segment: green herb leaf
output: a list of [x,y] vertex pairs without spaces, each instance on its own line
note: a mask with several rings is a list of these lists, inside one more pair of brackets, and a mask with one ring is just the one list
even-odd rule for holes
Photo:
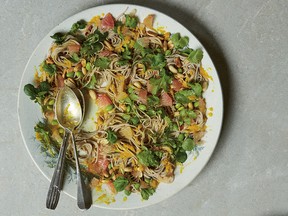
[[151,78],[149,81],[149,82],[152,86],[152,91],[150,92],[154,95],[156,95],[160,89],[162,89],[167,92],[170,84],[172,80],[172,78],[166,74],[166,73],[163,69],[160,73],[160,78]]
[[130,28],[135,28],[137,26],[138,22],[138,17],[134,16],[132,16],[125,14],[125,26],[129,27]]
[[184,141],[182,144],[182,148],[186,151],[190,151],[193,150],[194,146],[194,142],[193,139],[189,138],[188,138],[185,140]]
[[78,30],[80,29],[84,29],[86,27],[87,23],[85,20],[80,20],[78,21],[72,25],[71,30],[72,33],[74,33]]
[[90,82],[84,87],[90,88],[88,89],[92,89],[95,88],[96,80],[95,74],[94,73],[91,77]]
[[116,143],[116,142],[118,138],[116,134],[116,133],[111,130],[107,130],[108,135],[107,136],[107,141],[108,139],[109,143],[113,144]]
[[191,52],[188,56],[187,58],[189,62],[197,64],[200,63],[203,57],[203,51],[201,49],[197,49],[192,51]]
[[94,64],[96,67],[100,67],[101,69],[105,69],[109,68],[110,62],[111,62],[109,58],[105,57],[100,58],[96,59],[96,62],[95,60]]
[[35,100],[37,95],[37,89],[31,84],[26,84],[24,87],[24,93],[28,96],[29,96],[31,100]]
[[141,189],[141,196],[144,200],[148,200],[150,196],[154,194],[155,193],[155,189],[151,188],[143,189],[145,188]]
[[48,64],[44,61],[43,60],[42,66],[43,70],[48,73],[48,74],[52,76],[53,75],[56,73],[56,65],[54,64]]
[[124,178],[126,177],[120,176],[118,177],[117,177],[113,183],[114,186],[117,192],[123,191],[129,184],[129,183],[128,179]]
[[81,60],[80,59],[77,54],[78,53],[73,53],[71,59],[70,59],[73,63],[77,63]]
[[166,61],[164,55],[160,53],[159,53],[155,55],[152,55],[152,57],[148,59],[151,59],[151,65],[152,69],[157,69],[159,70],[166,66]]
[[141,151],[138,155],[137,153],[137,157],[140,163],[146,166],[156,167],[157,166],[160,164],[160,160],[159,159],[155,154],[155,153],[149,150],[145,150]]
[[179,151],[176,155],[176,161],[181,162],[179,163],[184,163],[187,159],[187,153],[185,152]]
[[159,97],[158,97],[154,95],[150,96],[148,96],[147,100],[147,104],[150,106],[155,106],[160,104],[160,101]]
[[202,92],[202,88],[201,84],[197,83],[193,84],[188,85],[192,88],[192,89],[197,97],[200,97]]
[[176,33],[171,36],[171,40],[174,45],[176,49],[182,49],[188,45],[189,41],[189,37],[186,36],[182,37],[181,38],[180,33]]
[[53,40],[54,39],[56,44],[61,44],[66,40],[67,34],[59,32],[55,33],[54,35],[50,36]]

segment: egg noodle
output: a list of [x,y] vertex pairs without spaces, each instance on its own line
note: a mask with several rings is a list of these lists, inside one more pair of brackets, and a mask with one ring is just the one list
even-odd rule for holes
[[[206,112],[206,104],[202,93],[207,89],[209,82],[209,75],[203,69],[201,65],[203,54],[201,49],[194,50],[188,47],[189,38],[178,33],[173,34],[153,27],[154,15],[148,15],[141,23],[134,10],[128,14],[122,14],[115,19],[109,12],[104,16],[95,16],[88,22],[81,20],[74,24],[69,32],[59,32],[51,36],[54,40],[50,48],[49,53],[35,74],[35,85],[27,84],[24,88],[24,92],[34,101],[40,105],[45,118],[35,126],[36,137],[42,144],[42,149],[49,157],[57,158],[64,131],[57,122],[53,108],[58,89],[66,85],[72,88],[79,88],[83,94],[97,105],[98,109],[94,117],[96,130],[88,132],[80,129],[75,132],[76,143],[82,170],[91,182],[91,187],[97,187],[106,183],[113,193],[124,191],[127,196],[132,192],[139,192],[144,200],[148,199],[155,191],[159,183],[171,183],[174,179],[174,173],[177,163],[184,163],[187,159],[187,153],[194,151],[196,147],[202,144],[201,140],[205,134]],[[69,162],[73,167],[74,159],[73,149],[71,143],[67,150],[66,156]]]

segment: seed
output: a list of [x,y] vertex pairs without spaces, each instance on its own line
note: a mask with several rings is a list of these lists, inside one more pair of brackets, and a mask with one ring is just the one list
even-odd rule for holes
[[176,74],[177,72],[178,74],[178,71],[174,66],[170,65],[169,64],[168,68],[171,72]]
[[193,109],[193,105],[190,101],[190,103],[188,103],[188,107],[189,109]]
[[133,83],[134,86],[140,89],[142,86],[140,82],[137,81]]
[[92,99],[95,100],[96,100],[97,97],[95,91],[93,90],[89,90],[89,94]]
[[207,90],[208,86],[208,82],[204,81],[202,85],[203,92]]
[[176,117],[180,115],[180,113],[178,112],[174,112],[174,116]]
[[109,112],[110,111],[115,107],[113,106],[115,105],[111,104],[109,105],[105,108],[107,112],[108,111]]
[[77,71],[79,71],[79,69],[78,65],[74,67],[73,70],[76,74]]
[[125,167],[124,170],[124,172],[132,172],[132,168],[130,167]]
[[143,69],[145,68],[145,65],[144,64],[139,63],[138,62],[137,67]]
[[53,106],[47,106],[47,110],[53,110]]
[[86,60],[84,59],[82,59],[81,62],[82,67],[86,67]]
[[163,51],[166,52],[167,48],[167,43],[166,39],[163,43]]
[[63,128],[59,128],[58,131],[60,134],[64,133],[64,129]]
[[182,106],[180,107],[176,110],[180,111],[184,109],[184,107]]
[[176,57],[174,60],[176,67],[180,68],[182,66],[181,61],[179,57]]
[[176,109],[180,108],[182,105],[179,103],[178,102],[175,106]]
[[85,76],[87,73],[87,71],[85,67],[82,67],[82,72]]
[[167,44],[169,49],[173,49],[174,47],[174,45],[171,40],[170,42],[169,40],[168,44]]
[[140,104],[139,107],[140,110],[144,111],[148,108],[143,104]]

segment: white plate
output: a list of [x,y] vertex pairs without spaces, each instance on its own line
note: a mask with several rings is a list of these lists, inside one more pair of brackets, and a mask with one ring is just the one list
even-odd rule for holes
[[[136,8],[138,17],[142,20],[149,14],[156,14],[155,25],[163,26],[172,33],[180,32],[183,35],[189,36],[190,40],[189,45],[192,49],[201,48],[204,52],[204,57],[202,61],[203,66],[213,78],[210,82],[209,87],[205,94],[207,104],[207,108],[213,107],[213,115],[208,116],[207,127],[207,133],[204,138],[205,143],[196,160],[195,161],[194,155],[190,155],[185,163],[183,172],[181,173],[178,167],[175,172],[175,181],[171,184],[160,184],[154,195],[150,197],[148,201],[141,200],[140,194],[131,194],[125,202],[123,199],[125,197],[124,193],[120,193],[115,197],[116,201],[108,205],[104,203],[95,202],[94,206],[111,209],[130,209],[142,207],[157,203],[166,199],[177,193],[192,181],[201,171],[208,161],[215,147],[219,137],[222,123],[223,111],[223,101],[221,88],[218,76],[215,68],[209,55],[201,43],[197,40],[195,36],[179,23],[173,19],[164,14],[149,8],[135,5],[119,4],[113,4],[95,7],[81,12],[67,19],[47,34],[35,49],[28,62],[22,77],[18,100],[18,108],[19,122],[23,139],[27,149],[33,161],[46,178],[50,180],[52,176],[54,169],[49,168],[45,162],[45,158],[40,152],[39,143],[34,138],[34,126],[42,117],[41,111],[39,106],[31,101],[28,96],[24,95],[23,88],[26,83],[32,83],[35,69],[43,60],[47,54],[52,41],[50,36],[59,31],[68,31],[72,24],[82,19],[89,21],[93,16],[110,12],[116,17],[128,8],[127,13]],[[74,198],[76,197],[76,184],[74,180],[70,182],[66,181],[64,188],[64,192]],[[94,202],[101,194],[94,191],[93,198]],[[47,191],[49,186],[47,181]]]

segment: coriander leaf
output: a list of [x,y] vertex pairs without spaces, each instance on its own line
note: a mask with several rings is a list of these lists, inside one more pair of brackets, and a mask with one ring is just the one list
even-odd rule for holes
[[85,28],[87,24],[86,21],[82,20],[80,20],[78,21],[72,25],[71,30],[72,33],[74,33],[79,29],[84,29]]
[[116,142],[118,138],[116,134],[116,133],[111,130],[107,130],[108,135],[107,136],[107,140],[112,144],[116,143]]
[[189,41],[189,37],[186,36],[182,37],[181,38],[180,33],[176,33],[171,36],[171,40],[174,45],[176,49],[182,49],[188,45]]
[[193,150],[194,146],[194,142],[193,139],[189,138],[188,138],[185,140],[184,141],[182,144],[182,148],[186,151],[190,151]]
[[176,155],[176,160],[181,163],[184,163],[187,159],[187,154],[188,153],[184,152],[179,151]]
[[150,106],[155,106],[160,104],[160,100],[159,97],[152,95],[153,96],[149,96],[147,99],[147,104]]
[[48,73],[48,74],[52,76],[53,75],[56,73],[56,65],[54,64],[48,64],[44,61],[41,66],[42,66],[43,70]]
[[156,95],[160,89],[164,89],[164,91],[168,92],[168,88],[172,80],[172,78],[171,77],[167,75],[165,71],[161,71],[163,72],[160,72],[160,78],[151,78],[149,81],[149,83],[152,87],[152,91],[150,92],[154,95]]
[[159,165],[160,164],[160,160],[159,159],[155,154],[155,153],[149,150],[145,150],[141,151],[138,155],[137,153],[137,157],[140,163],[147,166],[155,167]]
[[188,56],[187,59],[189,62],[197,64],[200,63],[203,57],[203,51],[201,49],[197,49],[192,51],[191,52]]
[[118,177],[117,177],[113,183],[114,186],[117,192],[123,191],[129,184],[129,183],[128,179],[124,178],[126,177],[120,176]]
[[117,61],[118,66],[123,66],[128,64],[129,62],[129,61],[125,59],[120,59],[122,60]]
[[180,93],[182,92],[176,92],[175,95],[175,99],[177,102],[178,103],[186,104],[190,102],[190,100],[184,95]]
[[95,60],[94,64],[96,67],[100,67],[101,69],[105,69],[109,68],[110,62],[111,62],[109,58],[105,57],[100,58],[96,59],[96,62]]
[[201,84],[197,83],[193,84],[188,85],[192,88],[192,89],[197,97],[200,97],[202,92],[202,88]]
[[[175,93],[175,100],[179,103],[186,104],[190,102],[189,96],[191,96],[195,95],[197,96],[198,96],[199,92],[199,86],[196,86],[195,89],[197,91],[197,95],[193,89],[189,90],[182,90]],[[200,84],[199,84],[201,88],[201,90],[202,92],[202,88]],[[201,96],[201,92],[200,93]]]
[[137,26],[138,22],[138,17],[134,16],[131,16],[126,14],[125,17],[125,26],[129,27],[130,28],[135,28]]
[[145,188],[141,189],[141,196],[144,200],[148,200],[150,196],[154,194],[155,193],[155,189],[151,188],[143,189]]
[[61,44],[66,40],[67,34],[61,33],[62,32],[58,32],[54,34],[55,35],[49,36],[53,39],[54,39],[56,44]]
[[153,57],[149,59],[151,59],[151,63],[152,69],[162,69],[164,66],[165,68],[166,62],[164,55],[160,53],[157,54],[152,56]]

